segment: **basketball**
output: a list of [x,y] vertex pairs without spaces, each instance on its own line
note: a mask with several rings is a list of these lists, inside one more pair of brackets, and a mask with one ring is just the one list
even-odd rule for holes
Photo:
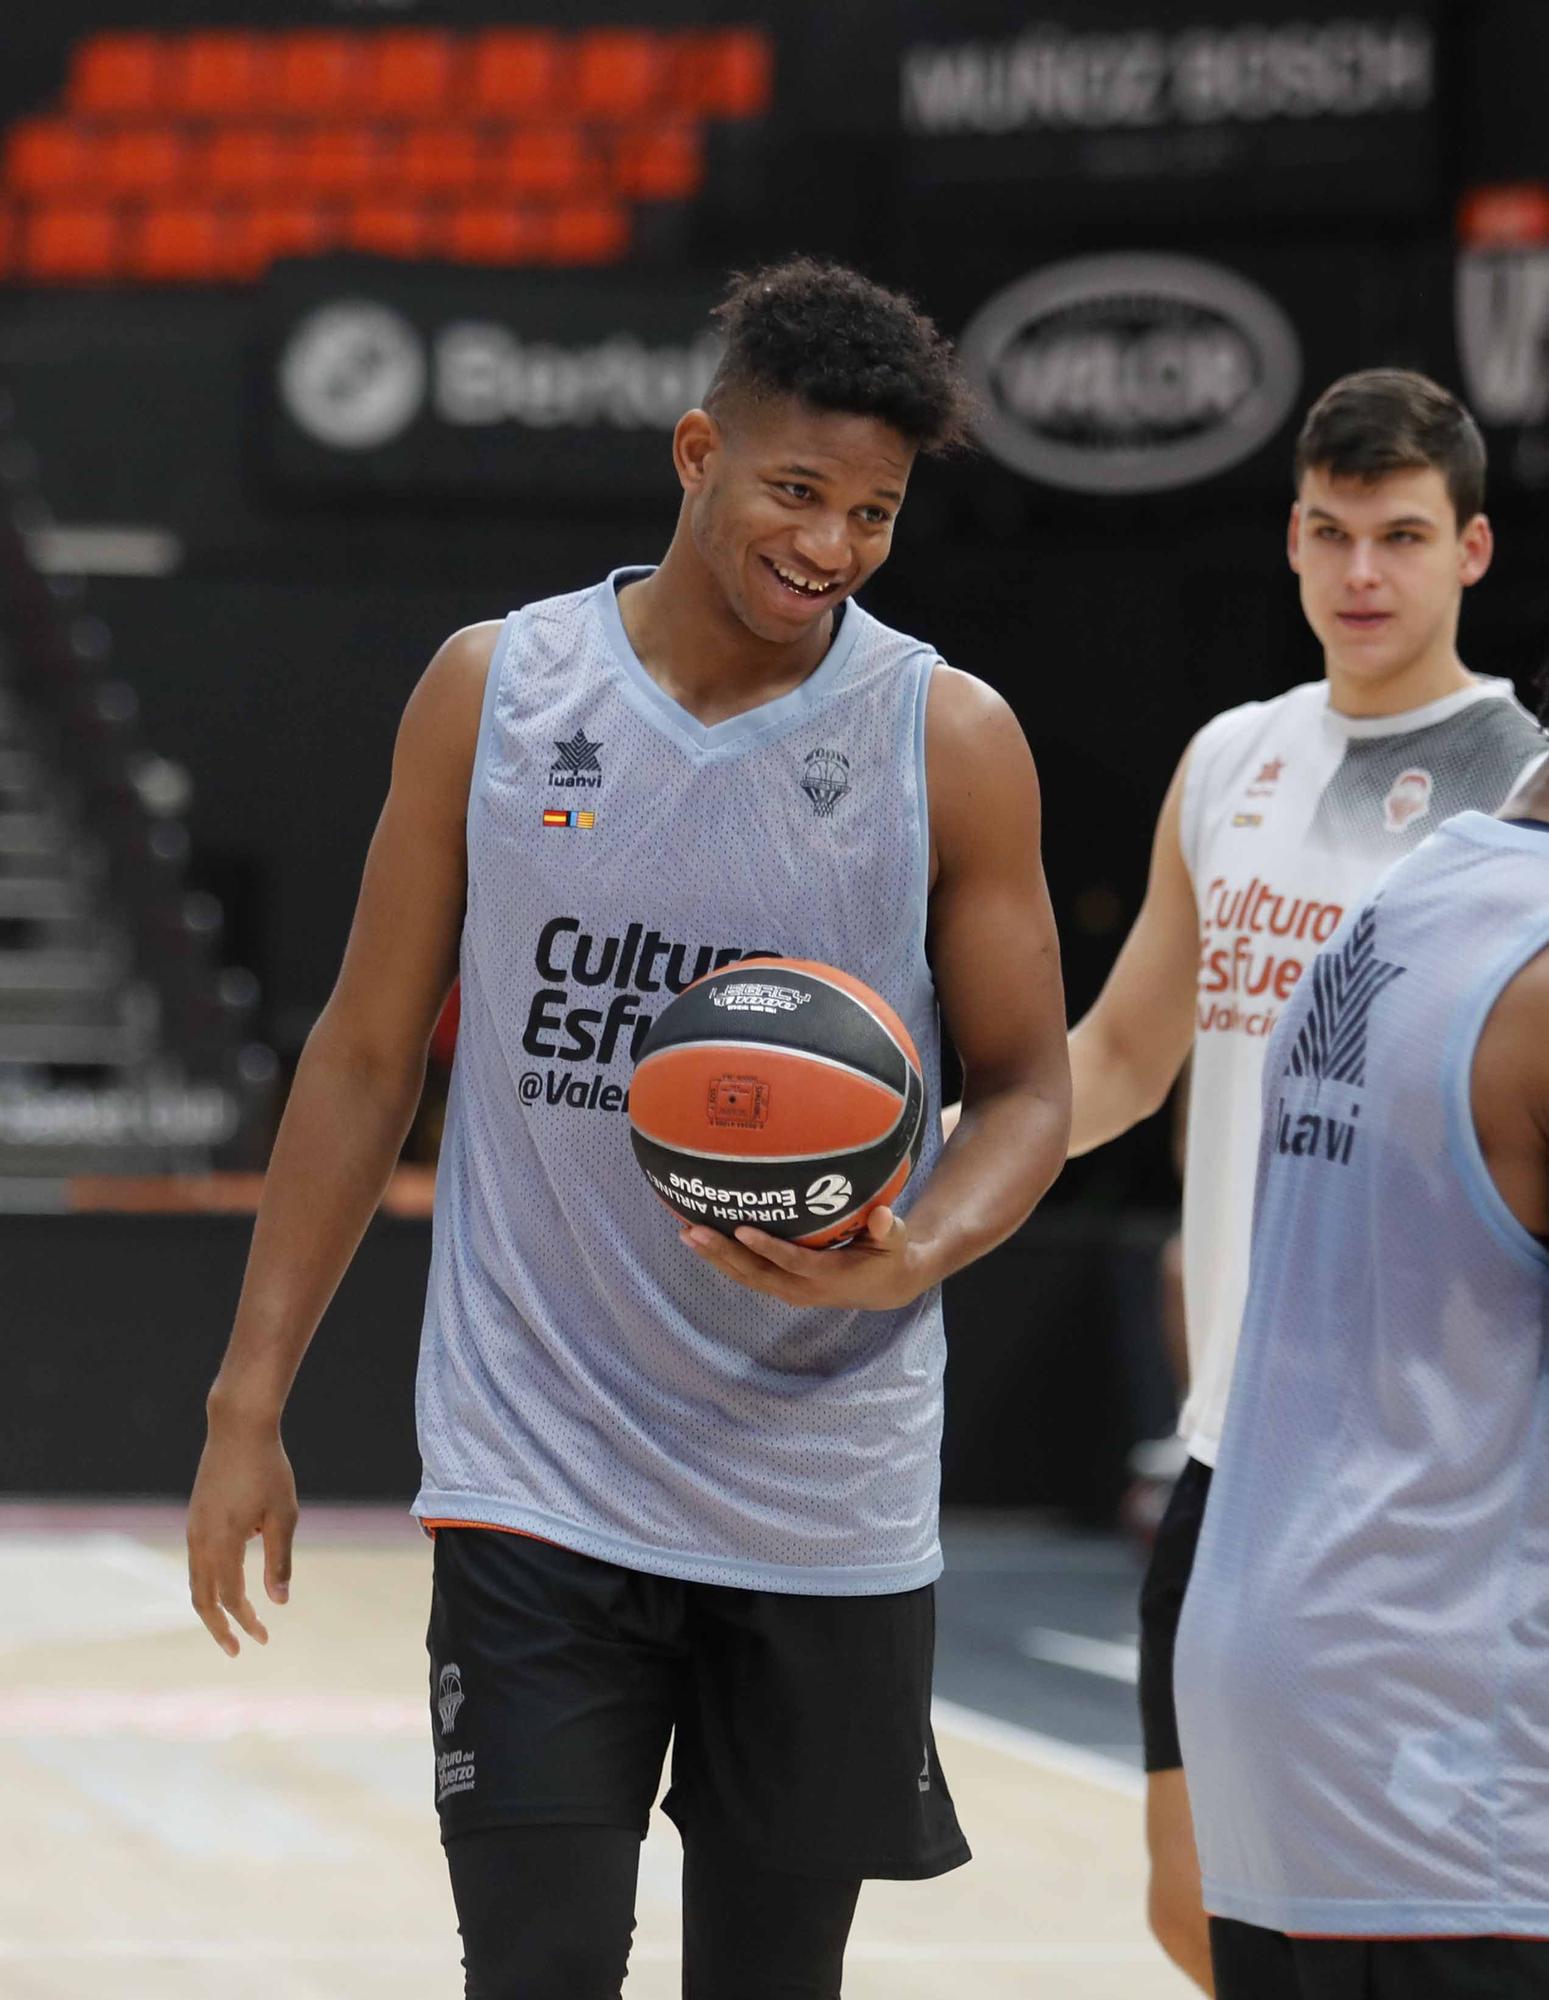
[[651,1026],[628,1095],[632,1145],[653,1190],[678,1217],[730,1235],[745,1224],[812,1248],[838,1244],[859,1231],[872,1208],[897,1198],[919,1157],[924,1131],[925,1088],[917,1049],[895,1011],[862,981],[827,964],[767,958],[738,961],[698,981],[673,1000]]

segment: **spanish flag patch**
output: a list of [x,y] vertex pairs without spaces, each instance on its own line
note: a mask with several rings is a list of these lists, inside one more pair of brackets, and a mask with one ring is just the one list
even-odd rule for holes
[[589,830],[595,826],[596,816],[595,811],[587,810],[543,809],[542,823],[545,828],[563,828]]

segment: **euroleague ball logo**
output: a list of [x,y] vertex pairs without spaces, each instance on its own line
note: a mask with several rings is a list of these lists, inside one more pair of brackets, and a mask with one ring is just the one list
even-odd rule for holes
[[299,428],[321,443],[346,451],[374,449],[398,437],[419,413],[426,396],[428,370],[423,344],[412,324],[398,312],[369,300],[347,300],[321,308],[304,319],[291,335],[279,360],[278,383],[283,405]]
[[806,1190],[803,1203],[809,1212],[825,1216],[837,1213],[846,1207],[852,1199],[852,1185],[848,1178],[837,1174],[826,1174],[814,1181]]
[[981,442],[1002,464],[1053,487],[1107,494],[1159,491],[1195,483],[1240,463],[1270,440],[1289,414],[1300,385],[1301,361],[1296,331],[1276,301],[1236,272],[1201,260],[1166,255],[1123,253],[1072,259],[1032,273],[988,300],[963,332],[960,351],[982,402]]

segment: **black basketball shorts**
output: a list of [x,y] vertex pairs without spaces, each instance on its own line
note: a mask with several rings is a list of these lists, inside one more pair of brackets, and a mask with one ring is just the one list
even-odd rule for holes
[[1493,1937],[1390,1939],[1301,1939],[1226,1919],[1210,1919],[1212,1957],[1218,2000],[1470,2000],[1540,2000],[1549,1990],[1549,1941]]
[[1177,1630],[1201,1532],[1212,1476],[1211,1468],[1190,1456],[1178,1478],[1158,1530],[1140,1596],[1140,1628],[1139,1692],[1145,1768],[1148,1773],[1178,1769],[1182,1766],[1174,1694],[1173,1665]]
[[812,1597],[690,1583],[623,1568],[532,1538],[477,1526],[438,1529],[428,1642],[438,1810],[444,1839],[476,1829],[524,1824],[603,1825],[645,1829],[671,1739],[671,1789],[663,1805],[686,1839],[725,1841],[770,1867],[804,1873],[917,1880],[946,1872],[970,1858],[934,1745],[929,1715],[934,1643],[933,1588],[875,1597]]

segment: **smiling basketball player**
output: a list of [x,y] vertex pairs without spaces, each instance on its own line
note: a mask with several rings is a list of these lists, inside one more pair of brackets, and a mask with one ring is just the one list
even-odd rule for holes
[[[278,1423],[295,1368],[381,1192],[416,1101],[427,1039],[461,953],[462,1027],[438,1188],[418,1403],[425,1473],[416,1511],[437,1533],[430,1637],[437,1791],[472,1996],[482,2000],[613,2000],[626,1973],[640,1835],[673,1737],[672,1811],[685,1844],[685,1990],[709,2000],[835,1996],[860,1879],[934,1876],[967,1858],[929,1726],[943,1348],[938,1284],[1019,1224],[1064,1158],[1069,1092],[1056,942],[1038,855],[1039,793],[1027,745],[1003,701],[852,601],[886,557],[916,456],[960,435],[965,397],[948,347],[908,303],[844,269],[798,261],[739,282],[720,314],[727,354],[706,402],[676,426],[679,526],[664,560],[449,639],[410,701],[339,984],[308,1044],[274,1155],[237,1322],[215,1389],[188,1537],[195,1604],[223,1648],[264,1632],[243,1588],[243,1542],[262,1533],[270,1595],[284,1598],[296,1501]],[[937,1165],[934,1138],[897,1213],[874,1211],[861,1244],[831,1252],[679,1235],[631,1158],[621,1096],[653,1011],[710,966],[769,951],[838,964],[889,1000],[935,1076],[938,999],[974,1087],[974,1113]]]

